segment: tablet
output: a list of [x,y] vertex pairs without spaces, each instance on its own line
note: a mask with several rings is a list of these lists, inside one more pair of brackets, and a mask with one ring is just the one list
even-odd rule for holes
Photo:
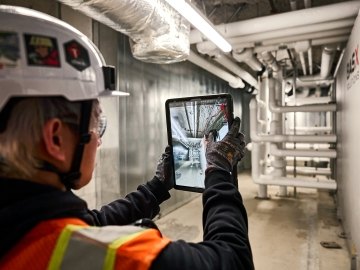
[[231,95],[227,94],[218,94],[214,95],[200,96],[170,99],[165,102],[166,114],[168,141],[172,149],[174,189],[198,192],[202,192],[205,186],[204,184],[206,164],[205,151],[205,138],[210,132],[215,135],[215,140],[220,140],[226,135],[233,120],[233,103]]

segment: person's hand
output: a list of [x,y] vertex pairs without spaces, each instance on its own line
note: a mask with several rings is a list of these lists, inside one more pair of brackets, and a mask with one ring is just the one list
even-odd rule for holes
[[206,148],[206,152],[207,168],[205,172],[208,173],[208,172],[216,169],[224,171],[231,173],[233,168],[244,156],[245,143],[243,134],[239,132],[240,124],[240,120],[237,116],[233,122],[231,128],[225,137],[221,141],[215,142],[211,133],[208,135]]
[[155,175],[165,186],[168,190],[172,189],[173,187],[172,175],[171,158],[172,154],[170,145],[165,148],[165,151],[161,156],[158,162]]

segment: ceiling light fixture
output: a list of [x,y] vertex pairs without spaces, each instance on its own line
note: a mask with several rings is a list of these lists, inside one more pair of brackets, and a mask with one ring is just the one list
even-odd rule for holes
[[206,37],[210,40],[219,48],[225,53],[230,52],[232,48],[231,44],[227,41],[225,39],[220,33],[216,31],[213,25],[207,20],[203,16],[200,12],[196,10],[196,8],[192,6],[184,0],[164,0],[179,13],[190,23],[202,33]]

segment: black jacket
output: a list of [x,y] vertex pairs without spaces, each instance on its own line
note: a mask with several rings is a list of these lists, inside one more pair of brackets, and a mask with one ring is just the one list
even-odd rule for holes
[[[115,201],[103,207],[99,210],[89,210],[85,202],[79,198],[70,191],[64,192],[49,186],[42,185],[27,181],[11,179],[0,179],[0,228],[2,236],[0,243],[0,258],[16,244],[24,235],[40,221],[49,219],[67,217],[77,217],[89,224],[98,226],[130,224],[141,218],[153,218],[159,211],[159,204],[169,198],[169,194],[160,181],[156,178],[144,185],[140,185],[137,191],[131,193],[124,198]],[[178,241],[171,242],[162,252],[153,264],[152,269],[253,269],[252,257],[247,230],[247,216],[243,206],[241,197],[234,185],[230,183],[230,177],[222,172],[212,172],[206,179],[206,190],[203,195],[204,210],[203,214],[204,234],[204,242],[195,244]]]

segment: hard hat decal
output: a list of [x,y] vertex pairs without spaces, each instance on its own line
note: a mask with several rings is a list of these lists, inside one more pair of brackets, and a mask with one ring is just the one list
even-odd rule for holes
[[5,67],[15,67],[18,65],[18,61],[20,57],[19,42],[18,36],[17,33],[13,32],[4,32],[0,31],[0,69],[4,68]]
[[88,52],[82,45],[75,40],[72,40],[64,44],[65,56],[67,64],[68,63],[76,69],[80,71],[82,71],[90,66],[90,60]]
[[59,67],[60,65],[59,53],[56,39],[51,37],[45,36],[36,35],[28,34],[24,34],[25,39],[25,43],[27,54],[27,59],[28,65],[33,66]]

